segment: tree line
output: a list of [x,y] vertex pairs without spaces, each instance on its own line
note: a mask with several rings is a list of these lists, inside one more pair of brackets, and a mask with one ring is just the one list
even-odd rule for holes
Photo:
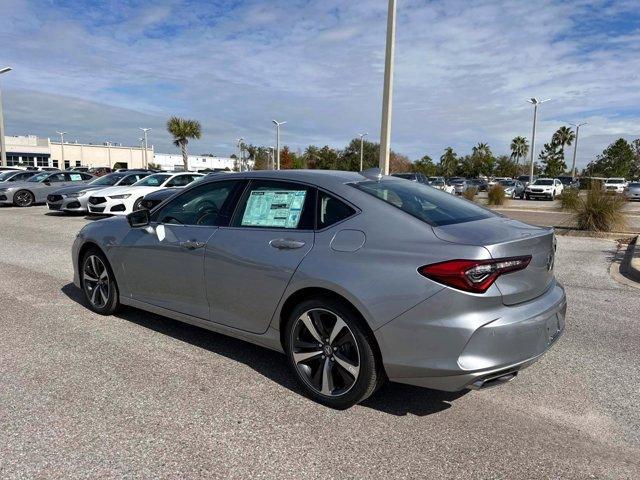
[[[527,158],[530,148],[528,139],[517,135],[510,143],[511,154],[495,156],[487,143],[479,142],[468,155],[459,155],[450,147],[445,148],[437,163],[428,155],[412,162],[406,155],[390,151],[390,173],[415,172],[429,176],[462,177],[496,176],[513,177],[530,172]],[[325,169],[355,171],[360,171],[361,140],[354,137],[344,149],[336,149],[326,145],[322,147],[311,145],[302,150],[292,151],[287,145],[280,150],[280,165],[282,169]],[[621,177],[630,178],[640,177],[640,138],[630,142],[620,138],[609,146],[581,172],[583,176]],[[565,149],[574,143],[576,136],[571,127],[561,126],[544,145],[534,165],[534,174],[554,177],[572,173],[566,168]],[[201,139],[201,124],[195,120],[172,117],[167,123],[167,130],[172,135],[174,143],[181,150],[186,170],[187,166],[187,146],[189,139]],[[241,150],[244,158],[254,162],[254,169],[273,169],[274,155],[269,147],[243,144]],[[379,166],[379,143],[364,140],[362,144],[362,162],[363,170]],[[233,158],[238,159],[234,153]]]

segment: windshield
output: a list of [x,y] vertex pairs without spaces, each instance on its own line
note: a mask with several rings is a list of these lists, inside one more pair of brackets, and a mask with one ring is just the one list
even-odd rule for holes
[[151,175],[132,185],[135,186],[159,186],[163,184],[167,179],[172,176],[169,174],[154,174],[156,175]]
[[40,182],[49,177],[52,174],[49,172],[42,172],[44,173],[40,173],[33,176],[26,181],[30,182]]
[[392,205],[432,226],[440,226],[473,221],[492,217],[488,211],[467,201],[462,200],[442,191],[417,183],[388,180],[359,182],[351,185],[356,188]]
[[14,171],[6,171],[8,172],[4,172],[0,173],[0,182],[4,181],[10,178],[17,173]]
[[613,184],[620,184],[624,183],[624,180],[622,179],[608,179],[607,178],[606,183]]
[[449,182],[452,184],[461,184],[465,182],[465,180],[459,179],[453,179]]
[[529,176],[521,176],[517,178],[519,179],[518,180],[522,182],[528,182],[529,180]]
[[126,175],[124,174],[119,174],[110,174],[100,177],[97,179],[92,181],[87,185],[98,186],[113,186]]
[[554,181],[549,179],[542,179],[534,181],[532,185],[543,186],[550,186],[554,184]]
[[502,180],[498,182],[500,185],[509,187],[511,186],[515,186],[515,181],[511,180]]

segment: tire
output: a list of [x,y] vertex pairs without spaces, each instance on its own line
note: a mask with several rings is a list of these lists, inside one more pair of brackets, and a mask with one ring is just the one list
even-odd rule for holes
[[27,207],[32,206],[35,202],[35,198],[32,192],[25,190],[18,190],[14,195],[14,205],[20,207]]
[[133,205],[133,210],[131,211],[136,211],[144,209],[144,208],[142,205],[143,197],[141,197],[136,200]]
[[117,312],[120,307],[119,298],[119,291],[115,277],[108,261],[103,253],[98,248],[90,248],[82,257],[80,265],[80,280],[85,299],[90,309],[101,315],[111,315]]
[[530,200],[530,199],[529,195],[525,194],[524,195],[524,199],[526,200]]
[[550,197],[550,201],[554,201],[555,199],[555,192],[552,192],[551,196]]
[[385,380],[383,369],[376,360],[376,344],[372,336],[364,326],[359,316],[341,302],[325,297],[316,297],[302,302],[294,308],[286,324],[284,335],[284,347],[290,367],[297,381],[306,395],[317,402],[335,409],[347,409],[371,396]]

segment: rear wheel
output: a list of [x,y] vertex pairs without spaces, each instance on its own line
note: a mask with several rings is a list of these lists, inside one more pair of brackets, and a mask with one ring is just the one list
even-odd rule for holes
[[375,342],[368,331],[362,326],[360,318],[344,305],[332,299],[320,297],[316,299],[304,301],[295,308],[287,323],[285,333],[285,349],[289,364],[298,382],[309,397],[320,403],[336,409],[346,409],[368,398],[382,382],[384,374],[377,364],[374,352]]
[[118,289],[114,274],[106,258],[102,252],[96,248],[91,248],[85,254],[82,259],[80,276],[82,288],[86,299],[90,307],[93,311],[102,315],[110,315],[116,312],[120,306]]
[[14,204],[19,207],[29,207],[35,203],[35,198],[32,192],[25,190],[20,190],[14,194]]

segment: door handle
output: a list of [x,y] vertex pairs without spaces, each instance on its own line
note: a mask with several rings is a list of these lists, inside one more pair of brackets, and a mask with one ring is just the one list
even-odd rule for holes
[[190,241],[186,241],[180,242],[180,246],[189,250],[193,250],[197,249],[202,248],[206,245],[206,243],[193,240],[188,240]]
[[286,250],[297,249],[305,246],[305,242],[301,241],[279,238],[281,239],[274,239],[269,242],[269,245],[275,248],[282,250]]

